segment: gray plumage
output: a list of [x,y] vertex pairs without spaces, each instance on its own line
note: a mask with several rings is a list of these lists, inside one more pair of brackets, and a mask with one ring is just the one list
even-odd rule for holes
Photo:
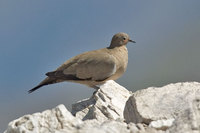
[[128,52],[126,46],[127,42],[131,42],[135,43],[135,41],[130,40],[128,34],[124,33],[118,33],[113,36],[111,43],[109,47],[97,50],[86,52],[76,56],[68,60],[58,68],[54,71],[46,73],[47,77],[37,86],[30,90],[29,89],[29,93],[30,93],[36,90],[45,85],[52,84],[65,81],[73,82],[87,85],[88,86],[96,89],[99,88],[95,85],[99,85],[102,84],[108,80],[115,80],[119,78],[125,71],[127,67],[128,59]]

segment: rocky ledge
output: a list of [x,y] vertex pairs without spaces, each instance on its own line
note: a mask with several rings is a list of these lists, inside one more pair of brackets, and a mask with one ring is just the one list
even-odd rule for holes
[[59,105],[53,109],[30,115],[26,115],[10,122],[7,129],[4,133],[195,133],[200,132],[200,83],[194,82],[189,82],[170,84],[160,88],[152,87],[137,91],[133,93],[113,81],[109,81],[101,86],[99,90],[94,93],[92,97],[78,102],[72,105],[72,112],[69,112],[64,105]]

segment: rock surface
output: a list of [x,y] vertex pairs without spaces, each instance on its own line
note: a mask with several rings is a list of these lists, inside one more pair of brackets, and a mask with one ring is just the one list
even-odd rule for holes
[[200,94],[200,83],[194,82],[190,83],[188,82],[184,82],[186,83],[182,83],[170,84],[160,88],[152,87],[135,92],[129,99],[126,104],[126,106],[124,112],[124,116],[128,123],[129,122],[140,123],[144,123],[148,124],[152,121],[162,120],[165,119],[172,119],[174,118],[182,111],[189,108],[189,103],[191,103],[194,99],[196,97]]
[[189,103],[189,108],[185,110],[178,114],[178,115],[173,125],[169,130],[171,133],[199,133],[200,131],[200,97],[197,97],[193,99],[193,101]]
[[80,119],[76,118],[66,109],[64,105],[60,105],[55,108],[51,110],[47,110],[41,113],[37,113],[30,115],[26,115],[9,123],[8,128],[6,132],[9,133],[37,133],[42,132],[40,133],[47,132],[54,132],[59,131],[62,129],[73,130],[76,126],[81,124],[83,123]]
[[92,97],[78,102],[72,105],[72,114],[66,109],[64,105],[60,105],[51,110],[47,110],[41,113],[37,113],[30,115],[26,115],[10,122],[7,129],[4,133],[195,133],[200,132],[200,83],[194,82],[190,82],[171,84],[160,88],[152,87],[138,91],[134,93],[127,90],[113,81],[110,81],[99,87],[101,88],[98,91],[94,93]]
[[124,118],[123,113],[126,101],[127,101],[131,94],[128,90],[111,80],[105,84],[99,87],[102,89],[100,89],[96,92],[94,94],[91,98],[77,102],[78,103],[72,105],[72,114],[79,118],[83,120],[90,119],[97,119],[97,120],[102,122],[108,119],[116,120],[117,119],[122,119]]

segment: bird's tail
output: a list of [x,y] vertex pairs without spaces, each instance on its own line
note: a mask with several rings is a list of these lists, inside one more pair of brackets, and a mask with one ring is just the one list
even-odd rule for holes
[[43,86],[55,83],[57,83],[57,81],[53,78],[47,77],[47,78],[43,80],[40,84],[28,91],[28,93],[31,93],[36,90]]

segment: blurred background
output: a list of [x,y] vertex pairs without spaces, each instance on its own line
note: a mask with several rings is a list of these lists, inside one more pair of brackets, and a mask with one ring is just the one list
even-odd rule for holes
[[47,109],[51,109],[59,104],[64,104],[70,110],[72,104],[79,100],[90,97],[94,90],[82,85],[67,82],[46,86],[31,94],[26,92],[45,78],[45,73],[54,70],[66,60],[80,53],[101,48],[108,46],[113,35],[119,32],[125,32],[129,34],[131,38],[137,42],[136,44],[129,43],[128,47],[129,53],[129,63],[126,73],[117,82],[129,90],[134,91],[152,86],[159,87],[171,83],[190,81],[195,81],[200,82],[200,9],[200,0],[168,0],[164,1],[156,0],[147,1],[125,0],[109,0],[94,1],[90,0],[86,1],[52,0],[34,0],[30,1],[24,0],[1,0],[0,3],[0,97],[0,132],[4,131],[10,121],[22,116],[22,115],[29,114]]

